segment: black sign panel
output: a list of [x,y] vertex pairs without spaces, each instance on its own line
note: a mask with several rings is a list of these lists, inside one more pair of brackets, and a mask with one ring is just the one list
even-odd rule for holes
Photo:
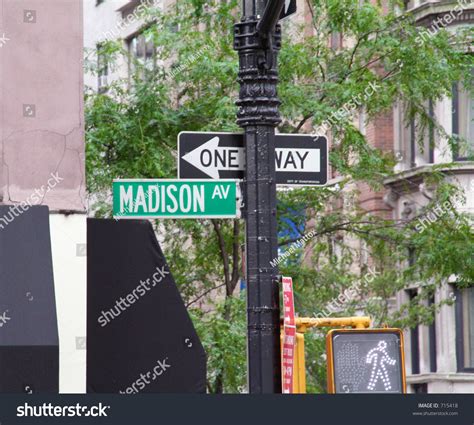
[[[244,135],[240,133],[181,132],[178,137],[178,178],[183,179],[243,179],[245,166]],[[279,134],[276,138],[276,172],[277,184],[286,185],[323,185],[327,183],[328,163],[328,147],[326,138],[309,135]]]
[[26,210],[22,210],[13,205],[1,205],[0,210],[0,290],[0,393],[57,393],[59,389],[59,343],[52,258],[49,221],[49,209],[45,206],[33,206]]
[[297,0],[285,0],[283,8],[279,19],[281,20],[286,18],[296,13],[297,9]]
[[327,338],[327,351],[329,392],[336,393],[405,393],[405,380],[403,346],[403,336],[401,331],[397,329],[371,329],[369,330],[334,330],[329,332]]
[[202,393],[206,391],[206,356],[152,227],[148,221],[136,220],[116,220],[87,219],[87,393],[123,393],[127,394],[150,393]]

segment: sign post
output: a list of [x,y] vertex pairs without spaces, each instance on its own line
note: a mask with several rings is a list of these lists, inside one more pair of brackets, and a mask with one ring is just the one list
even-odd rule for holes
[[114,218],[146,219],[155,218],[235,218],[239,216],[238,199],[238,185],[236,180],[201,181],[197,180],[188,181],[180,180],[154,179],[147,180],[126,179],[113,181],[113,210]]
[[238,80],[240,84],[237,118],[237,123],[244,129],[245,157],[245,169],[243,185],[246,226],[247,303],[248,343],[248,388],[250,393],[281,393],[280,321],[278,269],[270,264],[272,260],[277,257],[278,250],[276,208],[275,141],[275,127],[281,122],[277,92],[278,74],[277,64],[278,54],[281,44],[281,29],[277,22],[284,5],[284,0],[242,0],[243,19],[234,26],[234,48],[239,54],[239,69]]

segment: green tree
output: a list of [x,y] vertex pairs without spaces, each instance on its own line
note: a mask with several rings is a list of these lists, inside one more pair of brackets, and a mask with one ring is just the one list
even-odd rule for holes
[[[412,16],[393,12],[400,2],[390,2],[390,11],[385,13],[380,6],[353,0],[308,0],[314,34],[290,22],[284,23],[284,37],[280,60],[281,132],[316,132],[325,128],[332,136],[330,164],[341,176],[339,184],[321,188],[304,188],[278,192],[278,214],[282,251],[310,230],[315,235],[280,265],[280,272],[293,276],[296,283],[296,309],[300,316],[313,316],[327,309],[328,305],[358,282],[356,294],[345,303],[337,314],[347,315],[360,308],[373,317],[376,324],[411,326],[417,323],[429,323],[439,305],[426,306],[423,302],[451,275],[456,275],[459,286],[466,286],[474,282],[472,217],[452,210],[423,232],[417,229],[418,216],[402,221],[390,220],[367,214],[354,203],[342,209],[330,207],[357,197],[356,185],[364,183],[374,190],[383,189],[383,181],[392,175],[396,158],[373,147],[353,124],[352,114],[363,108],[369,121],[386,112],[398,101],[407,112],[407,123],[413,119],[417,122],[420,147],[427,131],[447,137],[453,150],[467,142],[447,135],[427,108],[427,100],[437,101],[450,94],[454,81],[472,89],[473,56],[465,53],[464,48],[472,36],[472,28],[453,33],[442,29],[420,44],[420,29],[416,27]],[[120,41],[107,43],[101,48],[110,60],[124,55],[136,71],[131,80],[114,82],[106,94],[89,93],[86,97],[87,160],[88,188],[98,201],[95,207],[96,215],[111,216],[110,188],[113,178],[176,178],[176,137],[181,130],[235,131],[238,59],[233,49],[233,25],[239,12],[237,1],[178,0],[172,9],[165,11],[150,8],[146,11],[149,24],[143,32],[156,45],[157,65],[150,71],[122,50]],[[245,389],[245,296],[237,289],[241,278],[241,249],[243,242],[243,226],[239,220],[162,220],[155,223],[157,232],[165,236],[164,251],[209,355],[208,388],[210,392],[237,392]],[[325,392],[325,369],[323,333],[315,331],[307,336],[308,391]],[[457,186],[445,180],[451,164],[439,164],[426,172],[426,179],[436,188],[427,210],[461,195]],[[414,281],[424,282],[423,292],[399,311],[390,311],[388,301],[391,297]],[[336,49],[330,48],[328,41],[333,34],[341,34],[353,42]],[[409,252],[417,255],[417,262],[407,267]],[[361,257],[361,250],[370,253],[370,267]],[[371,270],[374,279],[364,279]]]

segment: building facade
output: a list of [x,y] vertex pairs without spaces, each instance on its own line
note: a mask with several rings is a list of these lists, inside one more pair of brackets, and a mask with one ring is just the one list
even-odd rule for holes
[[[386,127],[382,129],[382,136],[392,140],[391,148],[399,160],[395,176],[386,181],[387,190],[382,197],[395,220],[418,214],[430,199],[430,187],[424,179],[423,172],[438,164],[455,162],[455,166],[446,169],[446,180],[464,189],[466,204],[456,206],[459,211],[474,213],[474,162],[468,160],[474,154],[474,92],[469,92],[456,83],[453,87],[452,95],[439,102],[429,104],[429,110],[443,127],[448,135],[459,135],[469,142],[469,146],[462,152],[452,152],[445,139],[429,140],[432,135],[427,135],[425,149],[420,149],[416,140],[416,123],[412,122],[407,126],[404,119],[402,106],[395,105],[392,116],[386,117]],[[452,276],[436,293],[434,299],[427,301],[438,303],[447,299],[455,300],[453,305],[443,305],[430,326],[418,326],[405,332],[407,367],[407,383],[411,392],[448,393],[474,393],[474,288],[456,290],[456,276]],[[422,39],[442,28],[452,31],[464,27],[472,27],[474,23],[474,3],[469,1],[409,1],[406,7],[415,14],[417,25],[425,29],[422,33]],[[423,282],[397,295],[396,305],[400,306],[418,293]],[[466,48],[466,54],[473,54],[472,45]],[[466,258],[466,262],[473,262],[474,258]],[[430,222],[426,220],[422,225],[429,226]]]

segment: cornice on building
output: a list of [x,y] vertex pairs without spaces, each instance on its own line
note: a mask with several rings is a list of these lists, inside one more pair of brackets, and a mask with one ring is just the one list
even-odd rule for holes
[[433,172],[435,166],[437,171],[447,174],[455,175],[470,174],[474,175],[474,161],[468,161],[461,163],[447,164],[444,168],[437,164],[425,165],[409,169],[396,174],[384,180],[384,184],[387,188],[396,190],[397,191],[401,189],[407,189],[406,192],[411,193],[420,191],[420,185],[423,184],[425,177]]
[[407,383],[411,384],[441,382],[445,381],[463,383],[463,382],[472,383],[474,382],[474,373],[463,373],[454,372],[450,373],[427,373],[411,375],[407,375]]
[[407,12],[411,12],[415,18],[418,25],[427,27],[431,26],[433,22],[439,18],[441,18],[445,15],[452,13],[455,8],[461,6],[464,12],[460,15],[455,17],[452,22],[445,25],[448,27],[469,23],[474,23],[474,2],[472,2],[467,6],[463,6],[466,2],[449,0],[451,1],[445,1],[427,2],[408,10]]

